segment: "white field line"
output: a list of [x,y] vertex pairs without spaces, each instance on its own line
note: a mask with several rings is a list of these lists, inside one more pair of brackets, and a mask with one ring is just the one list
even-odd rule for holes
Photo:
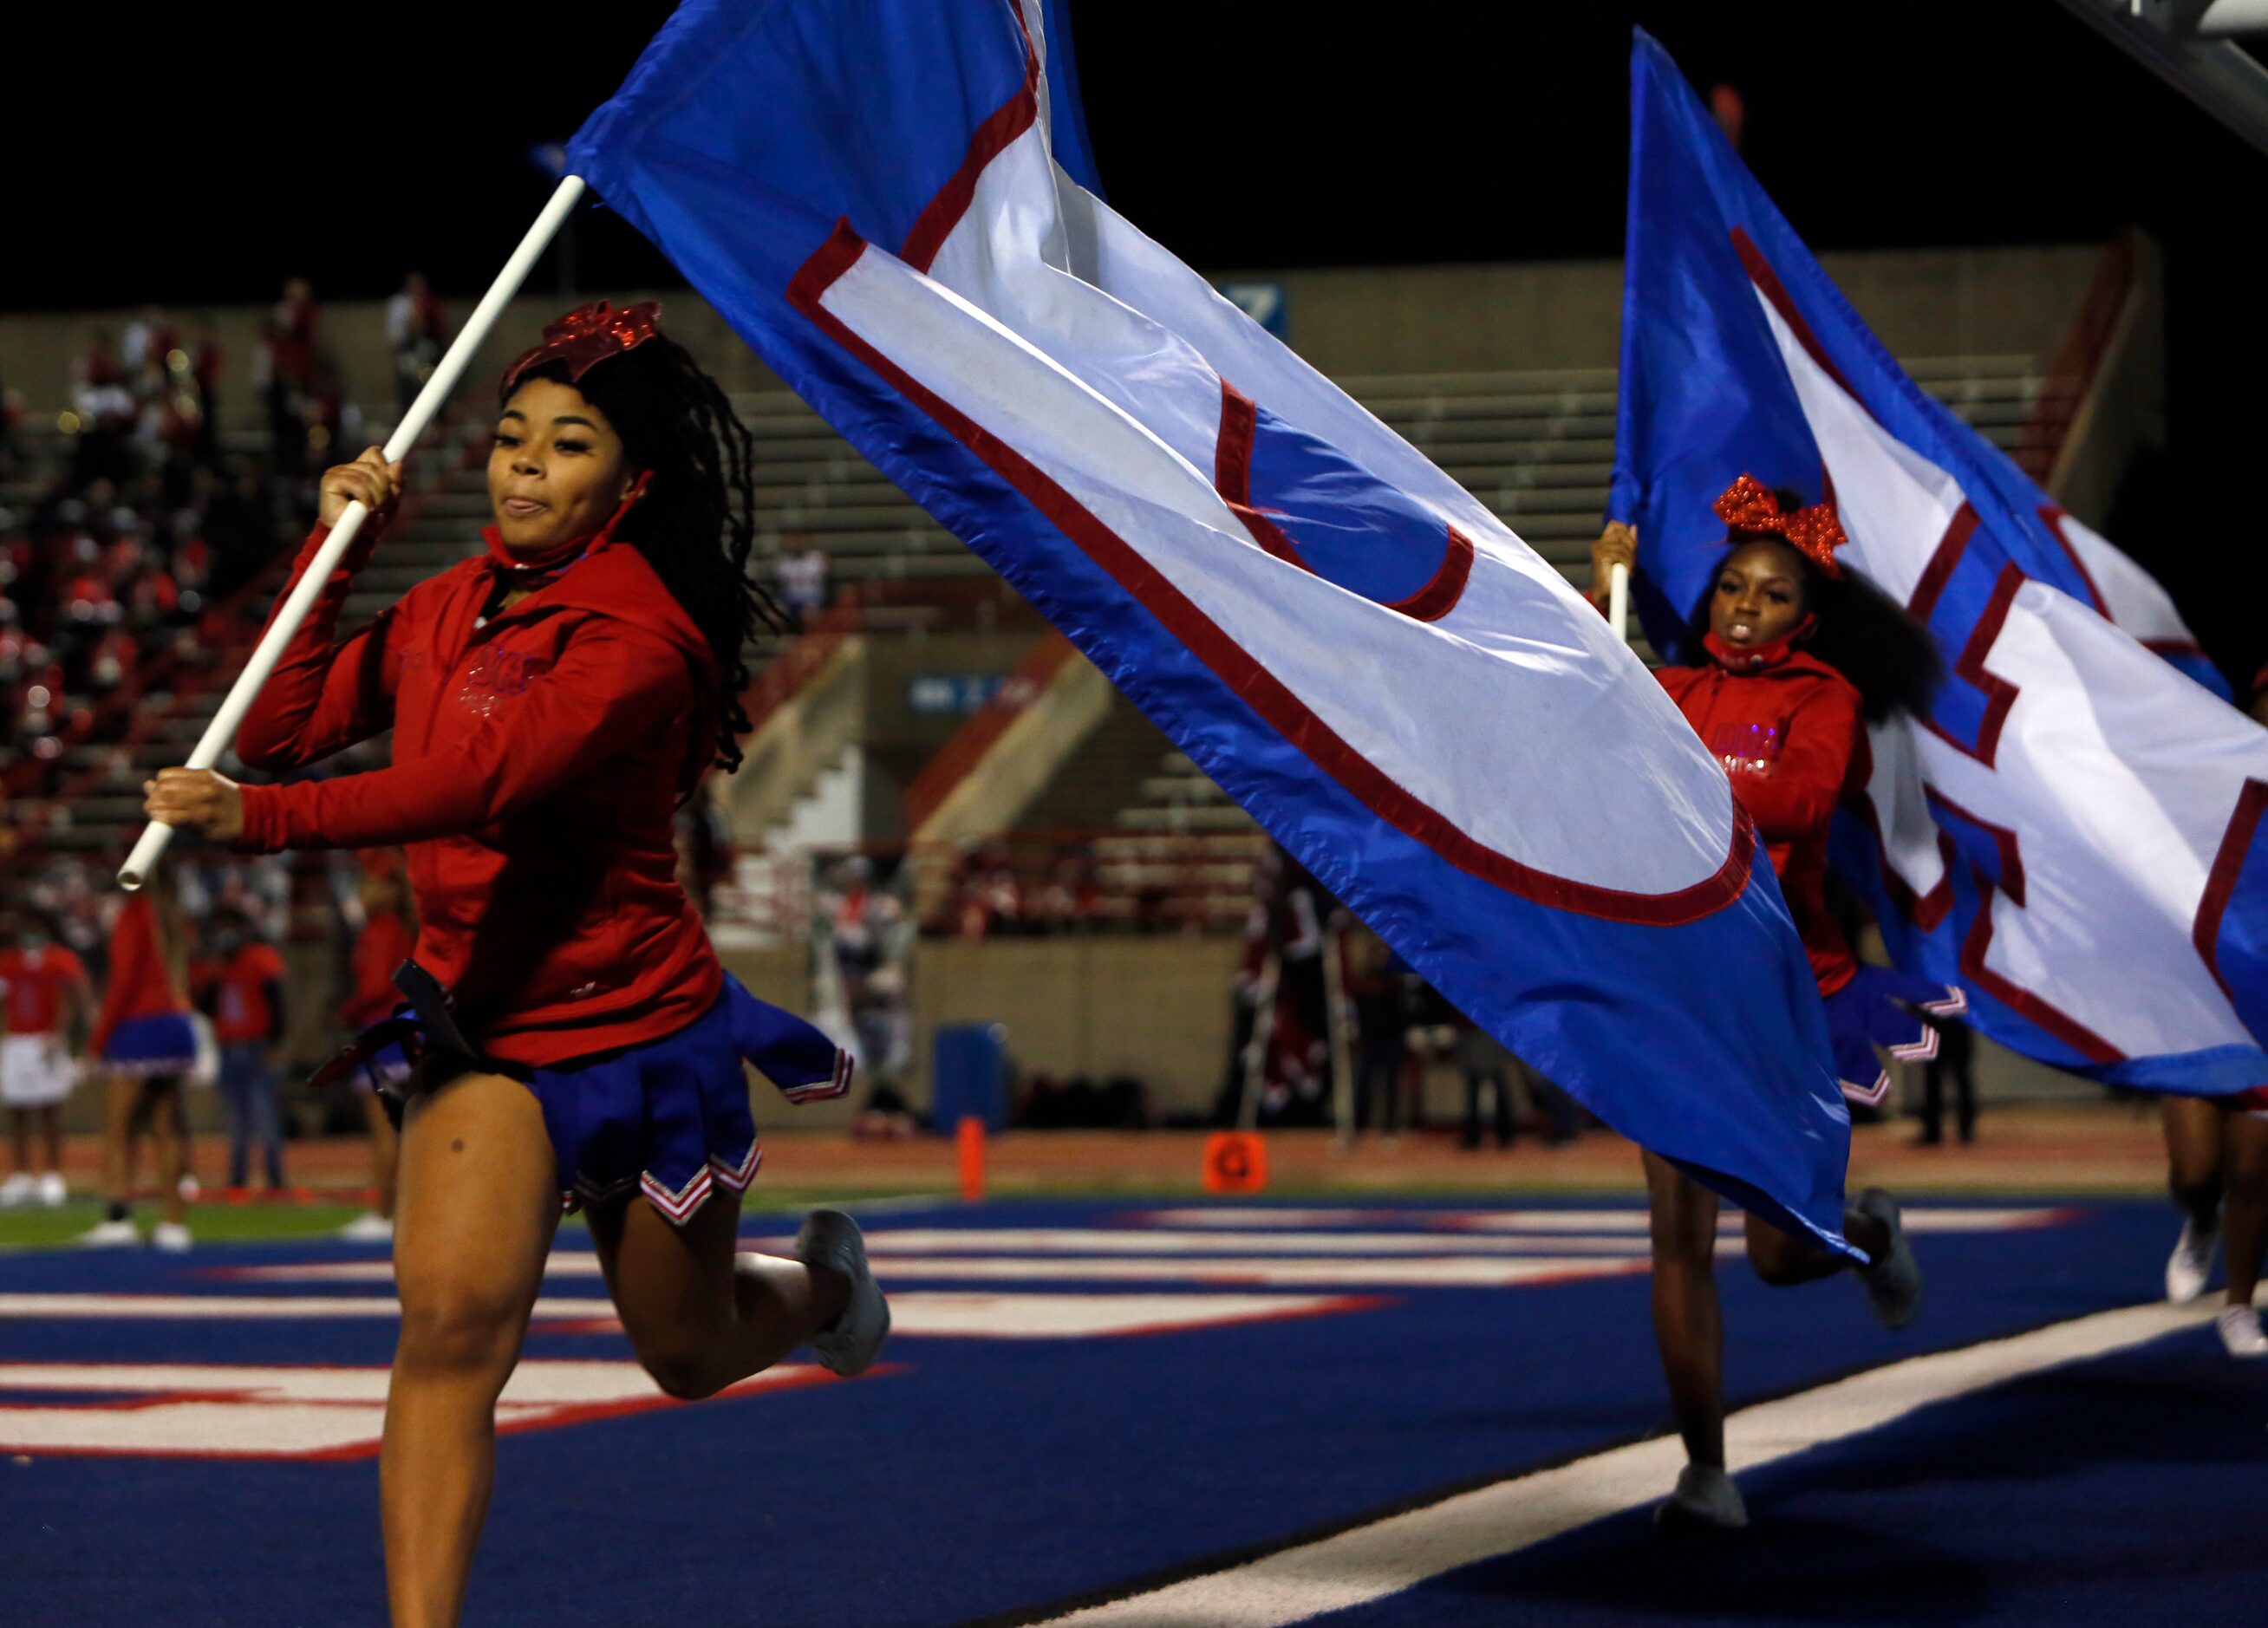
[[[1123,1284],[1303,1288],[1488,1288],[1555,1283],[1642,1273],[1650,1269],[1649,1258],[1641,1253],[1501,1256],[1401,1256],[1323,1259],[1266,1256],[1188,1256],[1167,1258],[975,1256],[968,1256],[872,1255],[872,1269],[887,1288],[923,1281]],[[226,1274],[229,1282],[384,1285],[393,1278],[389,1262],[375,1261],[252,1269]],[[546,1271],[552,1280],[594,1279],[601,1275],[594,1255],[553,1256]],[[1738,1255],[1738,1240],[1719,1242],[1720,1256]],[[0,1296],[0,1315],[4,1315],[8,1297]]]
[[[1359,1297],[1329,1294],[1174,1293],[1085,1293],[963,1291],[913,1291],[891,1295],[894,1333],[902,1337],[1038,1339],[1132,1336],[1360,1310],[1374,1303]],[[0,1295],[0,1320],[262,1321],[396,1318],[400,1303],[392,1296],[262,1296],[60,1293]],[[617,1327],[614,1306],[606,1299],[542,1297],[534,1305],[536,1327],[563,1322],[591,1330]],[[52,1365],[55,1373],[76,1371],[68,1365]],[[31,1371],[18,1364],[6,1372]]]
[[[1172,1208],[1140,1212],[1141,1222],[1157,1227],[1267,1231],[1357,1227],[1428,1227],[1441,1231],[1491,1234],[1646,1234],[1648,1212],[1641,1206],[1605,1209],[1517,1209],[1484,1211],[1245,1206],[1220,1205]],[[1906,1229],[1918,1233],[2019,1231],[2052,1224],[2079,1213],[2073,1207],[1919,1206],[1904,1209]],[[1738,1214],[1727,1206],[1727,1221],[1737,1226]]]
[[[1666,1494],[1684,1459],[1677,1439],[1664,1436],[1498,1483],[1262,1558],[1046,1620],[1068,1628],[1276,1628],[1386,1597],[1455,1569],[1512,1553],[1593,1521],[1653,1503]],[[1749,1470],[1883,1425],[1913,1411],[2062,1365],[2124,1349],[2205,1322],[2215,1307],[2154,1304],[2098,1314],[1962,1350],[1918,1357],[1732,1414],[1727,1424],[1727,1452],[1734,1470]]]

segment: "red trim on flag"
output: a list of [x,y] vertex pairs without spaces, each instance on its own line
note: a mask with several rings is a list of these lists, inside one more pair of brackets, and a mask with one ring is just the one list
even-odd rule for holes
[[1753,823],[1726,787],[1734,818],[1727,858],[1712,877],[1669,894],[1647,895],[1573,880],[1528,866],[1480,843],[1384,774],[1314,714],[1292,690],[1195,605],[1151,563],[1012,447],[924,387],[822,305],[826,290],[854,265],[867,246],[845,218],[792,278],[786,296],[810,320],[961,441],[1012,486],[1270,726],[1380,818],[1468,873],[1539,904],[1603,919],[1656,926],[1682,925],[1713,914],[1737,898],[1747,885],[1756,845]]
[[1778,313],[1806,352],[1853,401],[1864,406],[1861,397],[1828,354],[1774,270],[1742,225],[1735,225],[1729,230],[1732,242],[1753,284]]
[[2249,778],[2234,811],[2210,873],[2192,927],[2192,943],[2220,989],[2234,1007],[2235,997],[2218,964],[2218,937],[2223,917],[2264,814],[2268,814],[2268,783]]
[[1971,505],[1964,500],[1947,527],[1907,602],[1908,614],[1926,627],[1933,615],[1939,598],[1961,559],[1980,519]]
[[1222,412],[1216,449],[1215,489],[1233,512],[1242,520],[1259,546],[1274,557],[1315,575],[1313,568],[1273,519],[1253,506],[1250,500],[1250,462],[1256,435],[1256,406],[1225,379],[1222,383]]
[[[1215,488],[1226,505],[1248,527],[1257,544],[1272,556],[1315,574],[1296,545],[1271,518],[1250,504],[1250,465],[1256,438],[1256,409],[1252,401],[1224,379],[1222,414],[1216,450]],[[1427,583],[1403,600],[1384,603],[1388,608],[1425,622],[1438,621],[1454,608],[1467,586],[1476,555],[1475,546],[1452,526],[1447,527],[1447,546],[1441,563]]]
[[2066,556],[2083,586],[2094,609],[2107,620],[2111,618],[2105,599],[2062,525],[2067,512],[2051,503],[2039,505],[2037,512],[2044,526]]
[[1422,622],[1438,621],[1455,607],[1467,586],[1476,554],[1475,546],[1452,526],[1447,530],[1448,548],[1433,578],[1416,593],[1404,599],[1389,604],[1388,608]]
[[1926,799],[1950,815],[1974,825],[1992,837],[1998,854],[2000,872],[1997,885],[2021,909],[2026,905],[2025,877],[2019,843],[2014,833],[1976,814],[1931,786],[1924,789]]
[[902,247],[898,258],[926,275],[946,240],[970,205],[977,182],[986,166],[1037,121],[1040,63],[1027,33],[1026,76],[1018,92],[983,122],[973,134],[960,167],[923,210]]

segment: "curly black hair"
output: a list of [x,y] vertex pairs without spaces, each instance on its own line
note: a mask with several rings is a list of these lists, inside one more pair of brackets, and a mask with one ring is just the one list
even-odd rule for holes
[[747,574],[755,535],[754,487],[756,466],[753,438],[716,381],[674,341],[659,335],[595,363],[575,379],[563,359],[545,363],[499,387],[499,409],[530,379],[545,379],[571,387],[598,409],[622,438],[629,467],[652,472],[646,492],[620,521],[615,535],[635,547],[700,630],[711,648],[718,674],[717,762],[729,774],[743,761],[739,740],[750,726],[741,697],[751,682],[746,648],[757,630],[793,631],[793,617]]
[[[1817,624],[1803,647],[1808,653],[1837,671],[1859,690],[1866,721],[1876,724],[1899,712],[1924,718],[1945,673],[1934,637],[1896,601],[1852,571],[1831,578],[1777,534],[1734,528],[1727,534],[1727,550],[1757,540],[1778,545],[1794,564],[1805,608]],[[1685,659],[1702,659],[1718,577],[1713,572],[1689,617],[1679,653]],[[1788,489],[1774,489],[1784,514],[1802,506],[1799,496]]]

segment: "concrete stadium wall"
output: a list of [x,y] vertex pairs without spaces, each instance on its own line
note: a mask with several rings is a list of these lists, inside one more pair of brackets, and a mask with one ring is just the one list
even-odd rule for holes
[[[1221,279],[1272,281],[1284,286],[1292,345],[1327,374],[1361,374],[1615,365],[1623,270],[1616,260],[1527,264],[1236,272]],[[1895,354],[2051,353],[2102,253],[2092,246],[1850,253],[1823,256],[1823,265]],[[119,334],[136,313],[111,310],[77,314],[0,314],[0,381],[22,393],[32,411],[52,414],[68,402],[71,367],[99,326]],[[777,382],[697,295],[683,290],[655,294],[611,292],[617,303],[659,298],[670,331],[698,353],[732,390],[776,387]],[[355,400],[374,409],[392,401],[394,388],[379,302],[350,302],[325,306],[324,335]],[[194,342],[207,318],[227,356],[222,411],[230,424],[258,422],[250,375],[265,305],[173,313],[184,338]],[[559,295],[516,299],[472,372],[474,379],[490,379],[570,302]],[[470,298],[459,291],[447,303],[459,318],[470,307]]]

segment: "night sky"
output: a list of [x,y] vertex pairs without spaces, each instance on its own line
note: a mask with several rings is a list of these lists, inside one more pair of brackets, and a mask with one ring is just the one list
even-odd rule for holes
[[[1578,5],[1443,3],[1343,9],[1243,0],[1069,0],[1080,74],[1104,188],[1120,210],[1200,269],[1613,256],[1621,249],[1629,29],[1653,31],[1699,86],[1729,79],[1748,103],[1747,159],[1814,249],[2099,240],[2139,224],[2169,251],[2174,450],[2137,474],[2112,532],[2166,578],[2225,664],[2268,655],[2250,596],[2208,591],[2223,571],[2264,590],[2257,523],[2233,558],[2240,476],[2264,426],[2252,380],[2268,376],[2268,329],[2257,313],[2268,262],[2268,162],[2051,0],[1584,0]],[[0,99],[11,225],[0,266],[0,306],[18,310],[265,299],[295,270],[328,298],[379,297],[414,263],[460,299],[478,291],[549,189],[527,150],[565,136],[615,86],[671,5],[652,0],[544,8],[397,0],[380,9],[255,4],[123,14],[99,5],[43,9],[43,88]],[[585,288],[675,284],[668,267],[611,215],[578,218],[576,279]]]

